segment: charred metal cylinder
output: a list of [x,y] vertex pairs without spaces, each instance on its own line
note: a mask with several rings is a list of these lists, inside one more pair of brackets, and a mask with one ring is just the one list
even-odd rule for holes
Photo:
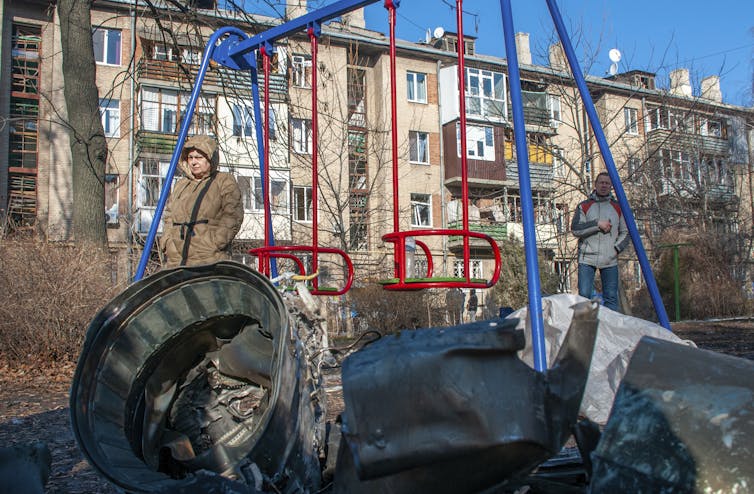
[[166,270],[135,283],[105,306],[91,322],[73,380],[70,401],[74,434],[86,458],[106,479],[127,492],[209,492],[220,488],[224,492],[257,492],[272,484],[279,492],[319,489],[320,471],[314,428],[316,404],[310,399],[312,387],[304,371],[305,361],[297,329],[280,294],[264,276],[238,263],[222,262],[214,265]]

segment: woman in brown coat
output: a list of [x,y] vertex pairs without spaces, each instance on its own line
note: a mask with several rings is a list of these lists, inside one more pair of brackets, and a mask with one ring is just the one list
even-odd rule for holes
[[235,179],[231,174],[217,171],[218,161],[218,145],[216,140],[208,136],[193,136],[186,140],[179,165],[185,176],[176,183],[167,201],[163,216],[163,229],[161,247],[166,259],[166,267],[186,266],[204,264],[230,259],[230,244],[240,229],[244,214],[240,190]]

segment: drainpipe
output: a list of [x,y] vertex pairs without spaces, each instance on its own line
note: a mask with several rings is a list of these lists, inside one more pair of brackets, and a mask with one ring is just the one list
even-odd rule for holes
[[[133,280],[133,266],[132,262],[133,248],[133,229],[134,225],[133,204],[133,175],[135,138],[134,134],[135,130],[135,88],[134,77],[130,77],[130,103],[129,107],[130,115],[130,126],[128,156],[127,195],[127,204],[128,218],[132,221],[126,234],[127,248],[127,280]],[[135,53],[135,40],[136,20],[135,11],[137,0],[133,0],[135,1],[130,9],[131,21],[131,54]]]
[[[438,101],[438,112],[439,134],[440,144],[439,142],[440,156],[440,191],[442,228],[448,228],[447,221],[444,178],[445,180],[444,167],[444,142],[442,118],[441,79],[440,75],[441,67],[441,61],[437,59],[436,66],[437,87]],[[443,234],[442,239],[443,271],[443,275],[447,275],[447,236]]]

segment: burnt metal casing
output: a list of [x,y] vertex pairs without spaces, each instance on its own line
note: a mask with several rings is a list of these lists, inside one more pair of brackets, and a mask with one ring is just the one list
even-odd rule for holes
[[588,372],[597,328],[597,305],[587,302],[575,306],[572,324],[553,368],[545,373],[535,371],[520,360],[516,353],[524,347],[523,331],[514,330],[518,320],[485,321],[455,327],[408,331],[386,337],[347,358],[343,367],[343,385],[345,405],[342,430],[344,440],[341,444],[335,476],[335,492],[384,493],[447,493],[476,492],[529,472],[562,448],[576,419]]
[[[245,266],[231,262],[221,262],[214,265],[166,270],[135,283],[105,306],[91,322],[73,380],[70,398],[72,429],[85,457],[105,478],[123,490],[134,493],[195,491],[254,492],[263,480],[276,483],[280,491],[293,492],[302,489],[318,489],[321,479],[314,435],[315,411],[310,395],[312,382],[305,378],[302,346],[283,300],[269,280]],[[197,477],[186,471],[178,475],[158,470],[164,452],[166,415],[188,373],[204,357],[226,350],[222,359],[229,374],[258,381],[268,392],[266,407],[247,428],[233,421],[218,426],[227,428],[228,436],[184,464],[204,471]],[[174,447],[180,455],[191,447]],[[227,345],[238,336],[235,347]],[[187,445],[185,440],[173,444]]]

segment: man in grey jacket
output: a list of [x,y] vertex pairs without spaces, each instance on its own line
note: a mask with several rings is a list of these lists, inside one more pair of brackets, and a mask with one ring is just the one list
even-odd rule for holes
[[578,283],[579,295],[591,298],[596,270],[599,268],[604,304],[608,308],[618,311],[618,254],[625,249],[629,241],[626,224],[619,205],[611,195],[612,184],[609,175],[602,171],[596,178],[594,190],[587,199],[579,204],[572,219],[571,230],[578,239]]

